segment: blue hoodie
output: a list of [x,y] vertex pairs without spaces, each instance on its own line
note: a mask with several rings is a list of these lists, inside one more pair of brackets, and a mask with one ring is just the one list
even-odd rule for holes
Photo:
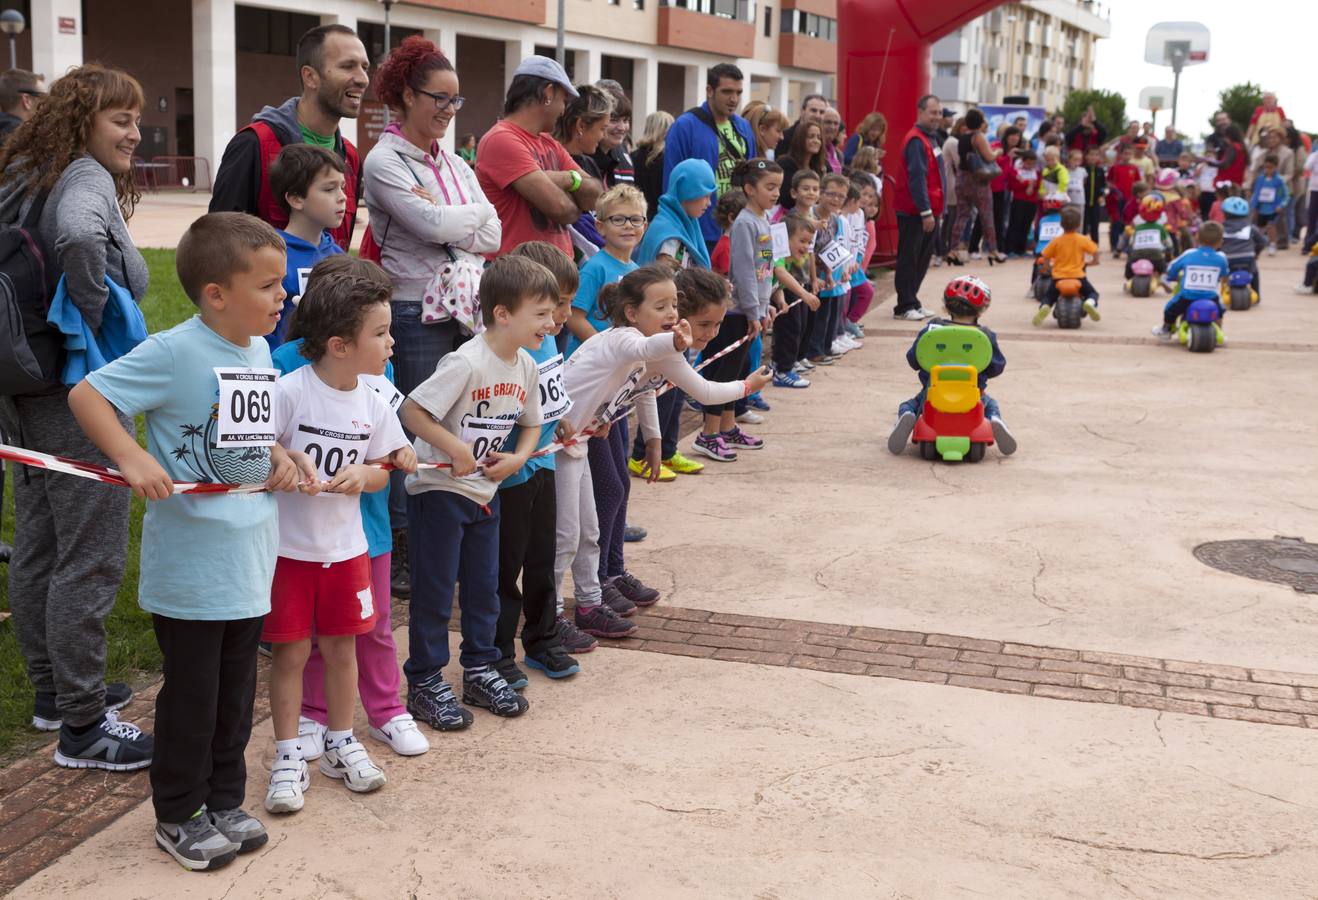
[[658,199],[659,210],[633,256],[633,260],[640,265],[652,262],[665,242],[676,239],[682,243],[694,266],[710,269],[710,258],[699,221],[688,215],[681,204],[714,194],[716,184],[713,170],[704,159],[686,159],[672,169],[668,182],[668,190]]
[[[681,162],[693,158],[706,160],[713,171],[717,169],[720,152],[720,140],[714,131],[689,110],[677,118],[665,137],[664,170],[664,188],[667,192],[672,171]],[[753,158],[758,155],[755,140],[749,121],[735,114],[730,120],[733,128],[746,144],[746,159]],[[707,244],[714,244],[723,235],[714,218],[714,209],[712,205],[700,219],[701,229]],[[709,107],[707,102],[701,105],[708,115]]]
[[278,232],[285,241],[287,252],[287,269],[282,285],[286,293],[280,319],[274,331],[265,337],[272,351],[282,345],[295,305],[294,300],[301,295],[310,272],[320,260],[343,252],[327,231],[322,232],[320,244],[316,247],[296,236],[282,230]]

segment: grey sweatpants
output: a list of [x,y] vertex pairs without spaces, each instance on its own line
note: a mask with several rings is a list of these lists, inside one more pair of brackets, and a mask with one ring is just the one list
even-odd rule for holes
[[[126,562],[130,492],[83,478],[17,465],[12,477],[16,511],[14,550],[9,567],[9,600],[15,631],[35,691],[56,694],[59,713],[66,723],[75,727],[97,722],[103,713],[106,652],[105,620],[113,607]],[[67,405],[68,389],[62,387],[40,394],[3,399],[6,433],[12,445],[107,466],[111,463],[80,430]],[[133,422],[120,416],[121,422],[132,434]]]
[[569,569],[572,575],[577,607],[586,608],[600,605],[602,592],[598,574],[600,553],[599,542],[600,534],[588,457],[576,457],[561,451],[555,461],[556,515],[556,550],[554,572],[558,614],[563,612],[563,580]]

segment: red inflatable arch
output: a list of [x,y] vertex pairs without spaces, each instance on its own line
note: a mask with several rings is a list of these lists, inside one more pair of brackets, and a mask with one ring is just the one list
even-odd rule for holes
[[[853,127],[868,113],[878,109],[888,120],[886,168],[891,169],[900,153],[902,139],[914,122],[916,101],[929,90],[930,45],[967,22],[1002,4],[1003,0],[838,0],[838,96],[844,121]],[[895,223],[890,204],[886,203],[880,225],[878,257],[890,261],[895,257]]]

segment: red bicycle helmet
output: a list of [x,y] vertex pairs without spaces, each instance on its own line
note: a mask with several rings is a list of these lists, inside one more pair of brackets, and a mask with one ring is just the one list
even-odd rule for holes
[[991,291],[988,285],[979,277],[972,275],[963,275],[955,278],[950,281],[944,291],[944,300],[961,299],[979,310],[991,303]]

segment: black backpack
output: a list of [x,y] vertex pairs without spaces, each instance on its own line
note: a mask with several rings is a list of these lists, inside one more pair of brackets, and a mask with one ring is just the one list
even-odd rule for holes
[[53,293],[47,275],[45,255],[38,240],[38,226],[49,192],[42,190],[20,222],[0,227],[0,395],[9,396],[29,393],[50,387],[56,380],[63,343],[62,335],[46,322]]

